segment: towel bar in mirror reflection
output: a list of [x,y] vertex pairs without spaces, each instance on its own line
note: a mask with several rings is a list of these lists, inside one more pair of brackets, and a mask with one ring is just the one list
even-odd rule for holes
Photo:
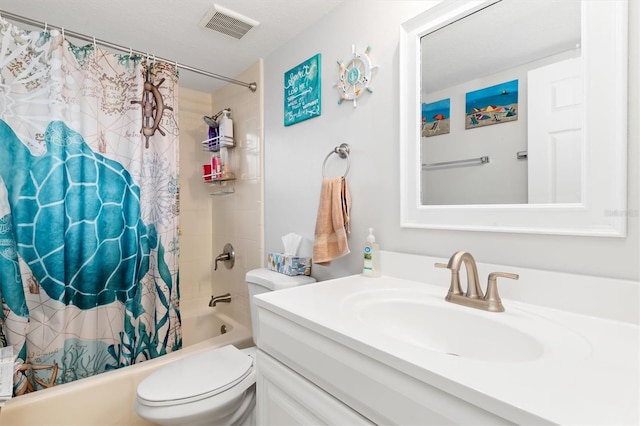
[[446,167],[464,166],[475,165],[479,165],[486,164],[490,162],[489,156],[484,156],[476,158],[459,160],[448,161],[435,163],[426,164],[422,164],[422,170],[426,170],[435,168]]

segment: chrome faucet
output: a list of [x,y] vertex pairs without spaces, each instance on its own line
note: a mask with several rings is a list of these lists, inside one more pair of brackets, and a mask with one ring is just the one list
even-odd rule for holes
[[230,293],[228,293],[218,296],[212,296],[211,299],[209,303],[209,307],[215,307],[217,303],[230,303],[231,301],[231,297]]
[[[434,267],[443,268],[447,268],[451,270],[451,283],[445,300],[453,303],[493,312],[503,312],[505,309],[498,294],[497,285],[497,278],[500,277],[508,278],[517,280],[520,277],[516,274],[501,272],[494,272],[489,274],[486,294],[484,294],[479,284],[476,262],[472,255],[468,252],[464,251],[458,251],[452,255],[447,264],[441,263],[436,263]],[[463,263],[467,273],[467,292],[463,293],[461,287],[459,273]]]

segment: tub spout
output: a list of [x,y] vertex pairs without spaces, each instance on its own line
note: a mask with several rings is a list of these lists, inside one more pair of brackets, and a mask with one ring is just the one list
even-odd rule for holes
[[209,307],[215,307],[217,303],[221,302],[226,303],[230,303],[231,301],[231,297],[230,293],[226,293],[226,294],[218,296],[212,296],[210,301],[209,303]]

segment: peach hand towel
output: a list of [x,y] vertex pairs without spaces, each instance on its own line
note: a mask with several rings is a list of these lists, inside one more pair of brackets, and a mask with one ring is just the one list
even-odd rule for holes
[[329,265],[332,260],[350,253],[347,241],[349,230],[350,221],[349,217],[351,204],[351,200],[346,181],[344,177],[323,178],[315,232],[315,238],[313,248],[313,263]]

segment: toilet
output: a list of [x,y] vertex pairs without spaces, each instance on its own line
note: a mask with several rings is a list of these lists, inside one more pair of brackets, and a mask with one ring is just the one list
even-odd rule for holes
[[[162,425],[255,425],[254,411],[256,398],[255,347],[240,350],[232,345],[227,345],[183,358],[155,371],[147,377],[138,385],[134,407],[136,413],[145,420]],[[249,293],[252,325],[254,332],[254,341],[257,341],[257,311],[253,299],[256,294],[288,288],[315,282],[314,278],[307,276],[289,276],[262,268],[247,272],[246,277]]]

